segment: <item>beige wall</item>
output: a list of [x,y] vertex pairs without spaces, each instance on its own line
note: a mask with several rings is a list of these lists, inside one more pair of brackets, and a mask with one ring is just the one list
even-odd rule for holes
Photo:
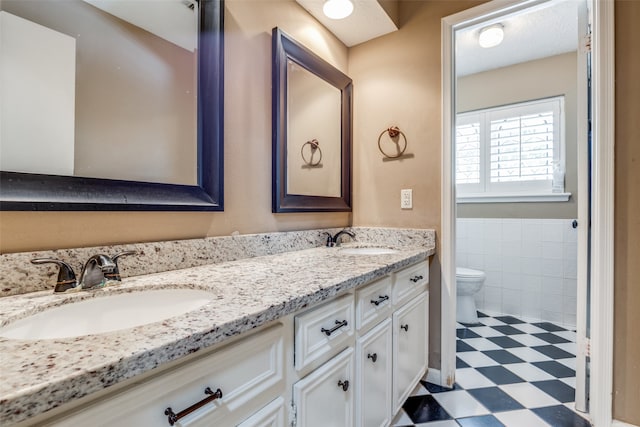
[[570,200],[566,202],[540,203],[461,203],[457,205],[457,216],[465,218],[575,218],[577,214],[577,111],[576,105],[577,89],[577,54],[573,52],[457,78],[457,111],[462,112],[561,95],[565,95],[565,191],[572,194]]
[[153,241],[227,235],[233,232],[248,233],[345,226],[351,223],[350,213],[271,214],[271,28],[278,26],[343,72],[347,71],[348,49],[292,0],[226,0],[225,24],[225,213],[117,212],[0,212],[0,252],[4,253],[43,249],[66,248],[118,243]]
[[637,51],[640,40],[640,1],[617,0],[615,4],[616,10],[616,142],[615,157],[616,166],[615,181],[615,273],[614,364],[614,418],[640,426],[640,334],[640,122],[640,56]]
[[[441,96],[440,45],[441,18],[473,6],[479,2],[452,1],[402,1],[400,5],[400,30],[349,49],[349,74],[354,83],[354,225],[435,228],[438,236],[440,229],[441,114],[440,103]],[[435,256],[431,266],[430,291],[430,366],[440,367],[440,339],[439,335],[440,297],[439,260]],[[384,162],[377,146],[377,139],[381,132],[394,124],[406,134],[408,144],[406,153],[415,154],[413,158]],[[400,210],[400,189],[413,189],[413,210]]]

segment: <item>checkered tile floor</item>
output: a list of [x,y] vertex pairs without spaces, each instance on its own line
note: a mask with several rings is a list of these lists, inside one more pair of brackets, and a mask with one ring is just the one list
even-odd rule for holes
[[587,427],[591,424],[572,409],[575,398],[575,373],[576,333],[550,323],[527,323],[511,316],[489,317],[479,312],[480,325],[458,325],[456,383],[453,391],[422,381],[405,403],[392,425],[398,426],[463,427]]

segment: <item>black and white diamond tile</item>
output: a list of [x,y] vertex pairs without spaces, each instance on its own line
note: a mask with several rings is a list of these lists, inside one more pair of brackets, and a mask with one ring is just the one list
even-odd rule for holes
[[549,322],[528,323],[511,316],[489,316],[479,312],[479,324],[457,325],[457,336],[456,383],[453,389],[446,389],[423,380],[406,402],[393,422],[392,426],[462,427],[589,427],[590,423],[572,409],[575,399],[576,333]]

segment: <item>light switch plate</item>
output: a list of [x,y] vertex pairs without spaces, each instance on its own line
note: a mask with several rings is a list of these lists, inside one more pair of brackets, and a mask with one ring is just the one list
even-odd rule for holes
[[412,209],[412,189],[402,189],[401,192],[401,209]]

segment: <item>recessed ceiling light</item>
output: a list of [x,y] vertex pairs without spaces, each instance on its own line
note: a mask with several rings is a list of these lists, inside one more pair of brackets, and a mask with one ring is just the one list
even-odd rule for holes
[[480,32],[479,39],[478,41],[480,46],[484,48],[488,48],[496,46],[500,44],[503,40],[504,36],[503,25],[499,24],[495,24],[484,28]]
[[348,17],[353,11],[354,7],[353,3],[349,0],[327,0],[323,6],[323,11],[326,16],[331,19],[342,19]]

